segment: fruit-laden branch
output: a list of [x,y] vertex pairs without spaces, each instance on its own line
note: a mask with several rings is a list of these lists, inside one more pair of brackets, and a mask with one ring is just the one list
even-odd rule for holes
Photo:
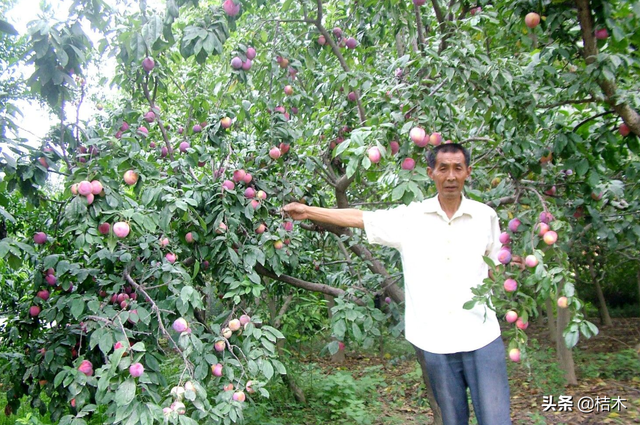
[[[635,110],[626,102],[618,103],[619,99],[616,93],[617,89],[615,82],[603,77],[597,81],[605,96],[605,100],[623,120],[636,135],[640,135],[640,114]],[[589,0],[576,0],[576,5],[578,9],[578,20],[580,24],[584,46],[583,53],[585,62],[589,65],[595,62],[598,54],[594,28],[594,22]]]
[[[339,48],[322,23],[323,9],[322,0],[317,0],[317,16],[313,23],[325,38],[326,41],[330,46],[334,54],[345,72],[351,72]],[[362,104],[359,90],[354,89],[360,122],[363,123],[366,121],[366,116]]]
[[61,92],[61,104],[59,113],[60,125],[60,141],[59,145],[64,160],[67,166],[68,171],[69,170],[73,169],[68,157],[65,143],[64,142],[65,127],[64,124],[65,117],[64,110],[65,103],[64,92]]
[[388,272],[382,263],[374,257],[370,251],[362,245],[358,244],[349,245],[349,249],[365,262],[367,266],[372,272],[380,275],[384,277],[382,288],[385,294],[389,296],[395,303],[404,303],[405,297],[404,291],[397,285],[397,279],[394,279]]
[[[173,162],[173,150],[170,144],[169,138],[165,127],[162,120],[158,114],[156,114],[156,120],[160,129],[166,147],[168,152],[169,157]],[[143,92],[146,99],[149,104],[151,109],[158,110],[155,105],[154,98],[153,100],[148,89],[148,84],[149,78],[147,74],[142,84]],[[156,88],[157,86],[157,79],[156,81]]]
[[[371,272],[381,275],[384,279],[382,287],[385,293],[397,303],[404,303],[404,292],[397,284],[397,280],[390,275],[382,263],[373,256],[371,252],[364,245],[358,244],[353,244],[348,247],[359,259],[363,260]],[[353,233],[349,229],[325,223],[316,223],[312,226],[305,226],[303,222],[299,225],[308,230],[317,231],[323,229],[338,236],[345,236],[352,237]]]
[[[126,337],[126,331],[121,327],[121,323],[117,324],[113,321],[105,317],[98,316],[92,315],[84,316],[84,320],[90,321],[101,322],[107,325],[123,329],[124,335]],[[128,329],[128,332],[132,334],[145,335],[151,335],[149,332],[139,331],[131,329]]]
[[127,270],[124,270],[123,276],[128,283],[141,295],[145,298],[145,300],[151,304],[151,308],[156,315],[160,331],[171,341],[175,349],[182,357],[187,368],[193,373],[193,366],[192,364],[164,326],[161,314],[160,309],[155,302],[141,285],[140,285],[132,278]]
[[[333,287],[328,285],[305,281],[286,275],[277,275],[258,263],[255,267],[255,271],[260,275],[303,289],[314,292],[318,292],[336,297],[342,297],[346,294],[345,290]],[[347,299],[359,305],[364,305],[364,302],[360,299],[352,296],[348,296]]]

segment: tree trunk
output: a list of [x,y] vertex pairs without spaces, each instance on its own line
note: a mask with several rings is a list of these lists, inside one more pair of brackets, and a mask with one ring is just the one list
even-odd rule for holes
[[545,301],[545,305],[547,317],[549,333],[549,337],[552,342],[556,344],[558,339],[557,334],[556,323],[553,306],[553,302],[549,296]]
[[440,409],[436,401],[428,376],[426,368],[426,363],[420,349],[414,346],[418,361],[421,367],[423,379],[426,388],[427,396],[428,401],[433,413],[434,417],[433,425],[443,425],[442,417]]
[[592,256],[588,256],[588,262],[590,274],[592,282],[595,287],[599,303],[599,312],[601,321],[601,325],[608,326],[612,326],[612,323],[601,286],[599,282],[598,274],[595,263]]
[[640,268],[639,266],[637,273],[637,281],[638,287],[639,303],[640,305]]
[[[276,304],[276,298],[269,295],[267,295],[267,304],[273,326],[280,331],[281,325],[281,318],[286,312],[293,296],[289,296],[283,303],[279,311]],[[302,390],[288,373],[280,376],[284,383],[291,391],[296,401],[302,404],[306,404],[306,396]],[[286,358],[286,354],[283,349],[284,347],[285,339],[278,339],[276,342],[276,347],[279,358]]]
[[380,358],[380,359],[384,359],[385,351],[385,337],[382,335],[381,334],[379,338],[378,336],[378,346],[379,350],[378,354]]
[[[284,383],[291,391],[296,401],[302,404],[306,404],[306,397],[303,390],[299,387],[294,379],[288,374],[280,375]],[[285,339],[279,339],[276,344],[276,348],[278,353],[278,358],[285,358],[285,354],[283,350]]]
[[[563,335],[563,331],[568,325],[570,317],[570,313],[568,308],[557,308],[557,329],[556,348],[559,365],[563,372],[568,385],[577,385],[577,379],[575,371],[575,366],[571,349],[567,348]],[[564,284],[564,280],[559,284],[558,291],[560,293]]]
[[[337,350],[337,352],[331,356],[332,363],[343,363],[345,360],[345,352],[344,348]],[[330,295],[325,294],[324,296],[327,303],[328,316],[331,321],[332,315],[332,309],[335,304],[334,297]],[[332,340],[336,340],[336,338],[332,336]]]
[[605,326],[612,326],[612,322],[601,286],[597,278],[593,283],[594,283],[597,295],[599,302],[599,308],[600,312],[601,324]]

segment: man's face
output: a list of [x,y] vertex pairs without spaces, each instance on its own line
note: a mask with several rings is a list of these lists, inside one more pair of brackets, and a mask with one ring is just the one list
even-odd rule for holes
[[471,174],[471,167],[466,165],[464,154],[459,151],[453,153],[449,152],[439,152],[436,158],[436,163],[434,168],[428,167],[427,170],[429,176],[434,182],[441,199],[446,199],[455,200],[460,198],[466,178]]

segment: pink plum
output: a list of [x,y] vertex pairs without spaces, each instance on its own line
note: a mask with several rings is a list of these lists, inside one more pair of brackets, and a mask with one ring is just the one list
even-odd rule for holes
[[557,240],[558,236],[556,232],[551,230],[550,230],[544,234],[543,238],[544,242],[548,245],[554,245]]
[[155,64],[154,60],[150,57],[145,57],[147,58],[143,59],[142,64],[143,69],[147,72],[149,72],[154,69],[155,65]]
[[83,360],[79,366],[78,369],[79,371],[87,376],[92,376],[93,374],[93,368],[92,363],[88,360]]
[[369,158],[372,163],[377,163],[379,162],[381,158],[381,154],[378,148],[379,147],[373,146],[368,149],[367,153]]
[[143,374],[144,370],[144,366],[141,363],[137,362],[132,364],[129,368],[129,372],[131,376],[135,378],[139,377]]
[[115,235],[119,238],[123,238],[127,237],[130,232],[130,227],[128,223],[124,222],[116,222],[113,226],[113,231]]
[[516,280],[510,278],[505,280],[503,285],[506,292],[512,292],[516,290],[518,285]]
[[497,258],[499,262],[503,264],[507,264],[511,262],[512,257],[511,253],[508,249],[502,248],[498,253]]
[[185,332],[188,328],[188,323],[185,318],[180,317],[173,322],[172,326],[175,331],[179,333]]
[[515,233],[516,232],[517,232],[521,224],[521,221],[517,218],[513,218],[515,219],[510,220],[508,224],[508,226],[509,230]]
[[525,265],[531,268],[536,267],[538,264],[538,260],[536,256],[532,254],[525,256]]
[[506,313],[505,318],[508,323],[514,323],[518,319],[518,315],[516,311],[511,310]]
[[33,237],[34,243],[41,245],[46,243],[47,239],[47,237],[46,233],[42,232],[36,232]]
[[515,362],[519,362],[521,358],[521,354],[519,349],[518,348],[514,348],[509,351],[509,357],[511,361]]
[[415,160],[412,158],[405,158],[402,163],[401,166],[402,169],[407,170],[413,170],[415,167]]

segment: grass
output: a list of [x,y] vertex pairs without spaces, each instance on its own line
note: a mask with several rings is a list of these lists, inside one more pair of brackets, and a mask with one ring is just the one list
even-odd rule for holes
[[[332,423],[339,425],[365,425],[386,424],[422,425],[430,422],[427,416],[428,404],[424,391],[420,367],[413,359],[413,348],[404,341],[388,346],[383,365],[365,360],[368,354],[375,360],[377,353],[361,353],[357,356],[348,357],[346,363],[341,365],[332,364],[325,358],[314,358],[303,361],[290,361],[287,367],[288,373],[303,390],[308,402],[304,405],[295,402],[291,392],[282,380],[274,379],[268,386],[270,398],[256,398],[246,405],[244,425],[308,425]],[[562,394],[565,389],[563,374],[557,365],[554,349],[542,348],[534,338],[529,341],[529,367],[508,362],[509,375],[513,385],[526,386],[539,389],[538,393],[554,395]],[[574,349],[574,358],[579,379],[611,379],[623,381],[633,381],[640,369],[640,360],[635,350],[629,349],[609,353],[584,351]],[[53,423],[47,415],[42,416],[24,400],[17,414],[10,417],[0,414],[0,425],[18,424],[37,425],[48,425]],[[546,419],[538,412],[521,412],[523,416],[513,424],[544,424]],[[176,365],[171,362],[164,365],[168,374],[175,373]],[[3,392],[0,396],[0,407],[6,406],[6,398]]]

